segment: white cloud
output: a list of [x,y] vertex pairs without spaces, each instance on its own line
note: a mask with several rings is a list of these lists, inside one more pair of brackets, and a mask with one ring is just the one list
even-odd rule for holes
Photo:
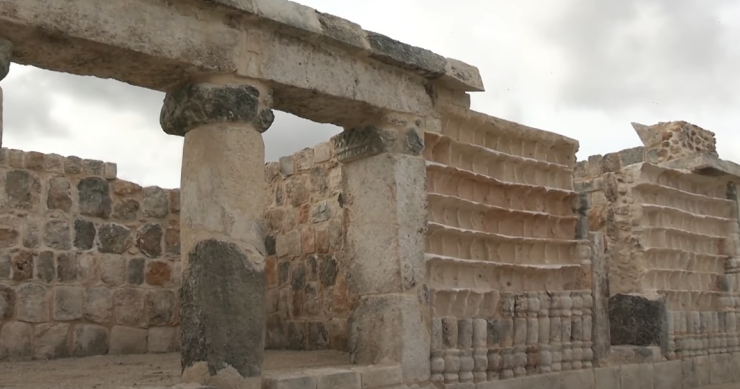
[[[740,135],[732,124],[740,122],[740,114],[734,111],[740,100],[735,91],[740,89],[740,77],[734,69],[740,64],[740,49],[732,42],[740,32],[740,5],[730,0],[628,0],[616,2],[586,0],[538,1],[533,0],[505,1],[379,0],[371,2],[328,0],[301,0],[302,4],[360,23],[364,28],[479,66],[488,92],[473,94],[473,109],[575,138],[581,142],[579,159],[640,144],[629,123],[635,121],[651,124],[659,121],[686,120],[716,132],[722,158],[740,160]],[[3,146],[118,162],[120,177],[147,185],[179,186],[182,139],[163,134],[158,121],[163,94],[133,87],[114,81],[74,76],[14,65],[8,78],[2,82],[5,96],[5,125]],[[264,136],[268,161],[326,140],[341,129],[310,122],[282,113]]]

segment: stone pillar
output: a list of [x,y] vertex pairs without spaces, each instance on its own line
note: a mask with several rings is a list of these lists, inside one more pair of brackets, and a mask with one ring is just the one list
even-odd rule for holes
[[265,191],[264,185],[264,145],[261,133],[268,129],[274,118],[271,109],[271,91],[261,83],[242,80],[213,78],[210,82],[184,84],[169,92],[165,99],[160,120],[166,134],[185,136],[182,167],[181,196],[181,227],[182,283],[180,295],[182,381],[213,385],[219,387],[260,388],[264,349],[265,249],[262,223]]
[[401,363],[406,383],[429,381],[430,377],[430,320],[426,282],[425,250],[427,214],[426,171],[425,160],[420,156],[423,149],[423,119],[398,115],[384,115],[371,120],[362,128],[348,129],[333,138],[338,160],[343,163],[343,183],[347,230],[346,240],[350,274],[348,278],[349,286],[361,299],[349,322],[349,345],[353,364]]
[[[7,40],[0,38],[0,81],[4,79],[8,74],[12,58],[13,50],[13,46],[11,42]],[[2,147],[3,129],[4,125],[3,114],[3,91],[1,86],[0,88],[0,147]]]

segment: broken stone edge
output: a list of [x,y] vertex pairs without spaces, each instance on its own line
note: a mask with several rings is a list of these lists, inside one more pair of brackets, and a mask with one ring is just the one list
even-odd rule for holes
[[197,0],[207,4],[214,4],[243,16],[257,17],[258,22],[277,24],[280,30],[311,41],[341,48],[353,54],[365,56],[387,65],[416,74],[430,80],[434,80],[446,88],[464,91],[484,91],[484,87],[478,68],[460,61],[443,57],[428,50],[400,42],[381,34],[365,30],[359,25],[338,17],[320,12],[312,8],[287,0]]

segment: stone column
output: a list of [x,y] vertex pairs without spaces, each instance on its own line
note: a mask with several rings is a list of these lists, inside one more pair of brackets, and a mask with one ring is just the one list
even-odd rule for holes
[[208,82],[183,84],[167,94],[160,118],[161,124],[166,133],[185,137],[182,167],[181,204],[182,285],[180,295],[181,342],[183,381],[214,385],[219,387],[260,388],[264,346],[265,252],[262,222],[265,191],[264,185],[264,145],[261,133],[267,130],[273,121],[270,90],[259,82],[225,78],[212,78]]
[[[13,46],[11,42],[5,39],[0,38],[0,81],[4,79],[8,75],[13,53]],[[4,125],[3,114],[3,91],[1,86],[0,88],[0,147],[2,147],[3,129]]]
[[429,381],[430,377],[430,331],[424,250],[426,238],[427,205],[425,160],[420,156],[424,148],[423,135],[424,119],[392,114],[373,118],[363,128],[349,129],[333,138],[338,160],[343,163],[343,184],[347,227],[346,240],[350,274],[348,278],[349,285],[360,298],[359,305],[349,320],[349,345],[353,364],[401,363],[406,383]]

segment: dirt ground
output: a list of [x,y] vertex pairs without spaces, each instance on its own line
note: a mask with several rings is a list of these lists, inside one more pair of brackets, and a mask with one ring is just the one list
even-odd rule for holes
[[[75,359],[64,359],[48,361],[16,362],[0,362],[0,389],[110,389],[173,385],[178,382],[180,375],[180,354],[151,354],[149,355],[121,356],[99,356]],[[293,370],[297,369],[324,366],[343,366],[349,364],[348,354],[334,351],[297,352],[293,351],[268,351],[265,356],[264,371]]]

